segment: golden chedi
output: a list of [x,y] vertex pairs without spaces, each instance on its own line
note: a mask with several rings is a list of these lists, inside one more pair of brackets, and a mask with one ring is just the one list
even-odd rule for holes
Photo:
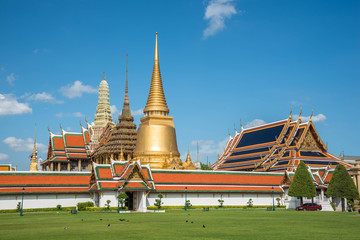
[[159,63],[158,46],[157,34],[156,32],[155,50],[153,70],[151,84],[148,98],[146,106],[144,110],[144,117],[140,119],[141,123],[138,129],[136,147],[134,151],[134,160],[140,159],[142,164],[149,164],[153,168],[167,168],[184,169],[185,165],[181,161],[177,145],[176,134],[173,121],[172,122],[173,117],[169,116],[169,109],[167,105],[163,89]]

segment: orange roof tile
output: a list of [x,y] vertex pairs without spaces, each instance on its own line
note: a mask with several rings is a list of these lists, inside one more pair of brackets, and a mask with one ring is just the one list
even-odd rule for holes
[[54,145],[54,149],[57,150],[63,150],[65,148],[64,145],[63,138],[54,137],[53,139]]
[[84,139],[82,135],[78,135],[66,134],[65,137],[66,145],[69,147],[73,146],[74,147],[85,147]]

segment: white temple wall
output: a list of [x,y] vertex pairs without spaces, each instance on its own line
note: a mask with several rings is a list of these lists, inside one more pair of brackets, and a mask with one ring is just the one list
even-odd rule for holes
[[[77,203],[82,202],[92,201],[90,194],[40,194],[38,195],[24,195],[23,206],[24,209],[39,208],[54,208],[58,205],[61,205],[63,207],[73,207],[77,205]],[[21,202],[22,195],[2,195],[0,198],[0,210],[11,209],[16,209],[18,202]]]
[[108,192],[103,192],[100,194],[99,203],[99,207],[106,207],[107,200],[110,200],[110,207],[117,207],[117,192],[115,191],[112,191]]
[[[218,199],[224,200],[223,206],[230,205],[246,205],[250,198],[252,199],[254,205],[272,205],[273,202],[272,195],[268,193],[226,193],[222,194],[218,193],[187,193],[186,199],[191,201],[190,202],[193,206],[200,205],[210,206],[219,205]],[[162,201],[164,206],[178,206],[185,205],[185,193],[162,193],[163,197]],[[155,199],[158,199],[158,193],[151,193],[148,197],[147,202],[147,206],[154,206]],[[274,194],[274,199],[276,205],[277,203],[275,199],[278,197],[281,198],[283,194]]]

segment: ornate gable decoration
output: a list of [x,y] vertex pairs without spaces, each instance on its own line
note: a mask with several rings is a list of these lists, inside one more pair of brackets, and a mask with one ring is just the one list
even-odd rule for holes
[[309,124],[306,130],[305,136],[303,137],[302,141],[298,143],[300,147],[299,148],[300,150],[313,151],[327,151],[327,149],[324,145],[321,139],[311,121]]

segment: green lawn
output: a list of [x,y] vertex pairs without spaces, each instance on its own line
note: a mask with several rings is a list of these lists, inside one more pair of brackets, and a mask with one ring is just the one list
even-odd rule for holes
[[[68,212],[60,212],[26,213],[21,217],[16,213],[6,213],[0,214],[0,239],[82,239],[146,239],[257,239],[356,239],[360,239],[360,215],[356,213],[326,212],[299,212],[287,210],[267,211],[263,209],[210,209],[209,213],[198,210],[169,210],[165,213],[141,213],[119,214],[112,212],[83,212],[73,215]],[[129,221],[119,221],[120,217]]]

